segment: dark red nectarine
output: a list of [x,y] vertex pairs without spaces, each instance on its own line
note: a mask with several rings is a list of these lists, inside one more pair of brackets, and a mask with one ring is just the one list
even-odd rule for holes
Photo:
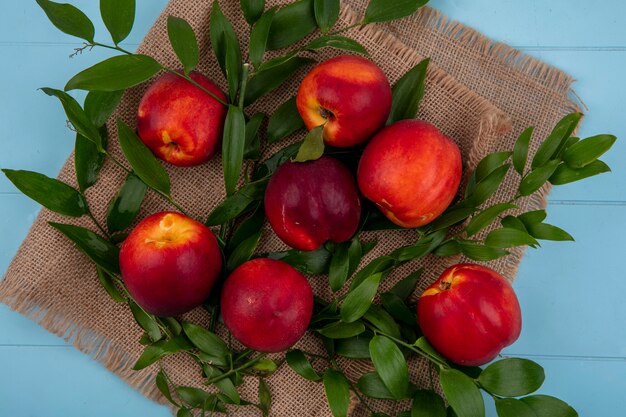
[[281,240],[293,248],[304,250],[316,250],[328,240],[338,243],[349,240],[358,228],[361,211],[360,199],[355,181],[351,173],[341,162],[327,155],[317,160],[302,163],[294,162],[286,162],[274,173],[267,187],[264,201],[266,214],[272,228]]

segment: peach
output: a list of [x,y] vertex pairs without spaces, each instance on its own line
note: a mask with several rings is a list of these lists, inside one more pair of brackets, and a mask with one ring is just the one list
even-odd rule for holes
[[[218,149],[221,141],[226,114],[226,107],[214,98],[190,82],[174,74],[168,73],[158,78],[145,93],[140,103],[138,111],[137,127],[139,136],[144,143],[158,158],[177,166],[194,166],[199,165],[211,159]],[[189,77],[225,102],[227,98],[217,85],[204,76],[196,72],[192,72]]]
[[266,215],[273,230],[282,241],[294,248],[301,250],[316,250],[328,240],[338,243],[349,240],[358,228],[361,211],[361,205],[357,187],[353,175],[341,162],[327,155],[317,160],[302,163],[294,162],[286,162],[274,173],[267,187],[264,200]]
[[202,224],[182,214],[174,212],[161,212],[147,217],[134,228],[122,245],[120,253],[120,266],[123,280],[129,292],[139,305],[150,313],[159,316],[170,316],[182,314],[202,304],[207,298],[222,269],[222,257],[217,240],[211,230]]
[[333,58],[321,63],[312,69],[303,80],[298,91],[296,103],[299,112],[309,130],[324,124],[323,136],[326,144],[337,147],[350,147],[364,143],[383,127],[389,115],[392,101],[392,94],[389,82],[382,70],[372,62],[359,56],[345,55]]
[[517,340],[520,334],[522,323],[519,302],[509,282],[497,272],[483,266],[472,264],[459,264],[446,269],[436,281],[420,297],[417,309],[419,323],[425,337],[444,357],[460,365],[475,366],[483,365],[495,359],[502,349]]
[[357,176],[359,187],[364,196],[376,204],[385,216],[394,223],[402,227],[413,228],[427,224],[439,216],[452,202],[460,183],[462,171],[462,164],[460,152],[456,144],[444,135],[434,126],[426,122],[417,120],[403,120],[381,130],[370,142],[365,149],[359,164]]
[[304,334],[312,317],[313,307],[313,292],[306,278],[291,266],[281,261],[262,258],[248,261],[237,268],[227,279],[223,287],[221,297],[221,310],[224,322],[234,337],[246,347],[262,352],[278,352],[283,351],[294,345]]

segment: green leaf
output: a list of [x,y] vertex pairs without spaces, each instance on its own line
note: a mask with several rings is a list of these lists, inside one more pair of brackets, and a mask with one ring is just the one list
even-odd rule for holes
[[188,409],[186,408],[181,408],[177,410],[176,417],[194,417],[193,413]]
[[331,411],[334,417],[347,417],[350,404],[350,388],[349,383],[344,374],[334,369],[328,368],[323,377],[323,382],[326,395]]
[[536,168],[523,178],[519,187],[519,193],[523,196],[529,196],[539,189],[548,182],[549,178],[553,175],[560,163],[558,160],[553,160],[544,165]]
[[[96,144],[79,134],[76,135],[74,157],[74,161],[76,173],[76,177],[80,190],[84,192],[85,190],[94,185],[97,181],[105,159],[105,154],[98,151]],[[106,138],[104,135],[103,140]]]
[[168,382],[163,370],[161,370],[157,373],[156,380],[156,385],[159,390],[166,399],[175,406],[179,406],[174,400],[171,393]]
[[[238,62],[242,62],[240,48],[237,36],[231,23],[223,13],[217,0],[214,0],[210,17],[210,36],[211,44],[219,65],[225,77],[227,77],[226,59],[228,53],[232,53],[236,54],[233,60]],[[228,51],[229,45],[232,51]]]
[[261,97],[272,91],[280,86],[302,66],[314,61],[308,58],[294,57],[294,58],[269,68],[265,68],[258,71],[249,80],[246,91],[244,104],[247,106],[251,104]]
[[167,195],[170,195],[170,180],[167,172],[148,148],[143,143],[132,129],[121,120],[117,121],[119,141],[122,150],[126,158],[129,162],[135,173],[144,183],[150,187]]
[[113,41],[116,45],[128,37],[131,31],[134,23],[136,9],[135,0],[100,0],[100,12],[103,20],[111,36]]
[[331,261],[331,254],[324,246],[314,251],[304,251],[292,250],[276,253],[272,253],[267,256],[274,259],[278,259],[289,264],[303,273],[314,275],[324,274],[328,273],[329,266]]
[[521,175],[523,175],[528,155],[529,144],[532,137],[534,131],[534,127],[529,127],[520,135],[516,142],[514,146],[513,157],[513,164],[516,171]]
[[582,168],[595,161],[612,147],[617,138],[612,135],[599,135],[584,139],[572,145],[566,149],[563,155],[563,160],[569,168],[577,169]]
[[509,151],[503,151],[490,154],[485,157],[480,161],[475,170],[476,180],[479,183],[503,164],[513,153]]
[[343,322],[348,323],[354,322],[361,318],[369,309],[376,294],[383,275],[381,272],[368,277],[357,287],[349,292],[343,302],[340,311]]
[[95,31],[93,23],[84,13],[74,6],[67,4],[58,3],[46,0],[36,0],[38,5],[43,9],[51,23],[60,30],[65,33],[85,40],[93,44]]
[[212,211],[206,222],[206,226],[214,226],[222,224],[237,217],[248,207],[254,202],[262,200],[268,183],[268,177],[260,180],[249,183],[243,186],[233,194],[229,196]]
[[232,195],[236,190],[238,181],[240,177],[243,163],[243,157],[245,146],[245,129],[246,125],[243,113],[239,107],[229,105],[224,128],[222,151],[222,158],[226,191],[228,195]]
[[88,117],[97,129],[98,127],[104,126],[109,118],[115,110],[121,100],[124,90],[118,90],[120,91],[107,92],[93,91],[88,93],[85,99],[84,106],[84,110]]
[[468,237],[472,236],[485,228],[491,224],[499,215],[508,210],[517,208],[517,206],[513,204],[509,203],[501,203],[492,206],[484,210],[477,215],[473,217],[466,227],[465,230]]
[[450,240],[439,246],[432,252],[434,256],[442,257],[446,257],[456,255],[461,253],[461,249],[460,246],[456,240]]
[[582,113],[572,113],[567,115],[559,121],[549,136],[539,147],[532,161],[531,167],[534,169],[536,168],[545,166],[554,156],[558,154],[560,149],[566,142],[576,128],[582,116]]
[[[144,351],[133,367],[132,370],[141,370],[151,365],[160,359],[170,354],[191,349],[192,347],[183,337],[175,337],[165,341],[160,341],[146,347]],[[184,398],[179,394],[180,398],[184,400]],[[177,393],[179,388],[178,386]]]
[[365,327],[363,323],[358,321],[352,323],[336,322],[317,330],[320,334],[328,338],[333,339],[341,339],[350,338],[359,335],[365,331]]
[[415,341],[414,345],[422,351],[431,357],[443,363],[447,363],[447,360],[432,347],[425,337],[422,336]]
[[376,370],[384,384],[394,397],[396,399],[401,399],[406,398],[409,386],[409,377],[407,364],[404,356],[397,345],[392,341],[385,337],[376,335],[370,343],[370,354]]
[[325,149],[323,136],[324,126],[323,124],[312,129],[305,138],[294,160],[296,162],[303,162],[316,160],[322,157]]
[[231,252],[244,241],[250,237],[253,236],[262,229],[265,219],[265,215],[262,204],[258,202],[258,206],[253,213],[239,224],[232,234],[227,245],[227,251]]
[[377,329],[386,334],[395,338],[400,339],[401,337],[400,330],[398,324],[396,323],[391,315],[381,308],[375,305],[371,305],[367,312],[365,313],[364,318],[372,324]]
[[363,45],[352,39],[341,35],[324,35],[313,40],[302,48],[305,50],[313,52],[326,47],[358,53],[359,54],[368,55],[368,52]]
[[199,60],[199,49],[196,37],[193,29],[189,23],[184,19],[173,16],[168,16],[167,25],[168,36],[172,47],[177,56],[184,68],[184,72],[188,75],[198,64]]
[[529,234],[535,238],[540,240],[563,241],[574,241],[574,238],[568,233],[562,229],[558,227],[549,224],[543,223],[539,223],[535,224],[529,225],[527,227]]
[[533,410],[526,404],[520,400],[511,398],[496,398],[495,401],[496,410],[499,417],[537,417]]
[[569,168],[565,163],[559,165],[549,180],[554,185],[562,185],[577,181],[603,173],[611,171],[610,167],[605,163],[599,160],[597,160],[582,168],[576,169]]
[[262,16],[265,6],[265,0],[240,0],[240,4],[245,18],[247,22],[251,25],[255,23]]
[[378,399],[395,400],[396,398],[389,390],[385,385],[379,375],[375,372],[369,372],[362,375],[358,381],[357,386],[362,393],[366,396],[370,398]]
[[111,298],[112,299],[117,302],[125,302],[126,298],[122,295],[114,281],[111,275],[100,267],[96,266],[97,273],[99,281],[102,286]]
[[207,399],[209,398],[209,394],[203,390],[193,387],[179,386],[175,388],[176,392],[180,399],[192,407],[202,407]]
[[298,374],[304,378],[311,381],[319,381],[322,379],[313,368],[311,364],[308,360],[303,352],[299,350],[295,349],[287,352],[286,356],[286,360],[289,366]]
[[469,241],[459,241],[461,248],[463,254],[469,258],[473,260],[486,262],[487,261],[494,260],[509,254],[509,252],[501,248],[492,247],[480,244],[475,242]]
[[485,417],[485,412],[484,402],[480,392],[472,379],[456,369],[443,368],[440,372],[440,381],[445,395],[450,405],[459,417]]
[[521,399],[521,401],[530,407],[536,415],[536,417],[578,417],[578,413],[570,406],[566,403],[559,399],[551,396],[543,395],[533,395]]
[[386,311],[395,319],[400,322],[412,326],[416,325],[416,313],[408,308],[402,298],[395,294],[390,292],[381,294],[381,302]]
[[259,401],[259,406],[261,410],[264,417],[268,417],[271,407],[272,402],[271,393],[269,388],[264,378],[260,378],[259,381],[258,395]]
[[301,145],[301,141],[287,146],[278,151],[257,167],[253,175],[253,181],[272,175],[280,165],[294,157],[297,153]]
[[301,117],[296,106],[296,97],[293,96],[279,107],[272,115],[269,120],[267,131],[268,143],[274,143],[290,135],[300,129],[306,127]]
[[359,266],[363,256],[365,255],[362,244],[357,234],[352,240],[351,239],[348,249],[349,266],[348,271],[348,277],[352,276]]
[[76,190],[70,186],[60,181],[35,172],[19,170],[1,169],[7,178],[24,194],[50,210],[66,216],[79,217],[88,213],[87,203],[81,194]]
[[328,32],[335,24],[339,18],[340,6],[340,0],[314,0],[314,13],[317,24],[321,31],[324,33]]
[[396,20],[410,15],[416,12],[421,7],[428,3],[428,0],[370,0],[363,22],[365,24],[375,22],[382,22]]
[[252,29],[250,34],[249,51],[250,61],[256,70],[259,68],[263,60],[266,50],[269,33],[274,15],[276,11],[275,8],[273,8],[264,13]]
[[87,229],[77,226],[59,223],[49,222],[50,225],[58,230],[75,243],[80,250],[97,264],[106,270],[112,273],[119,273],[119,248]]
[[388,291],[403,300],[405,300],[414,292],[418,282],[424,270],[420,268],[420,269],[412,273],[405,278],[400,281],[393,287]]
[[516,217],[509,215],[504,217],[501,221],[501,223],[504,227],[516,229],[524,232],[528,232],[527,228],[526,227],[523,222]]
[[527,226],[537,223],[541,223],[547,216],[546,210],[536,210],[534,211],[530,211],[522,214],[518,216],[519,220]]
[[225,37],[226,49],[226,58],[225,62],[226,72],[226,76],[229,88],[229,93],[231,102],[235,103],[237,99],[237,95],[242,79],[242,59],[238,39],[234,39],[229,37]]
[[484,389],[493,394],[506,397],[517,397],[529,394],[539,389],[543,383],[545,378],[545,374],[543,368],[538,364],[530,360],[515,358],[509,358],[494,362],[484,369],[480,375],[478,380]]
[[268,40],[268,49],[273,50],[284,48],[292,45],[304,38],[315,30],[317,27],[313,6],[313,0],[299,0],[281,8],[276,13],[272,23]]
[[229,257],[227,263],[227,271],[232,271],[240,265],[247,261],[251,258],[255,251],[258,245],[262,233],[263,232],[259,231],[252,235],[239,244],[233,251]]
[[[231,353],[224,341],[220,337],[209,331],[201,327],[188,322],[183,322],[182,326],[185,333],[194,346],[195,346],[207,355],[214,358],[218,359],[218,362],[225,362],[225,358]],[[216,364],[220,365],[223,363],[216,363]]]
[[97,146],[98,150],[102,150],[102,140],[99,131],[75,99],[65,92],[59,90],[48,88],[41,88],[42,91],[49,96],[53,96],[59,99],[70,122],[79,134],[92,141]]
[[352,359],[370,359],[369,348],[369,343],[372,337],[371,333],[364,333],[350,338],[336,339],[335,342],[336,353],[341,356]]
[[228,402],[237,405],[241,405],[241,400],[240,396],[231,379],[227,378],[223,378],[215,382],[214,385],[228,398]]
[[538,245],[538,242],[531,236],[529,234],[513,228],[506,228],[495,229],[489,233],[485,240],[485,245],[498,248],[508,248],[527,245],[532,246]]
[[263,373],[269,375],[273,374],[278,368],[278,364],[274,361],[270,359],[263,359],[256,362],[256,364],[252,367],[255,371]]
[[246,125],[245,144],[244,155],[244,159],[253,160],[259,159],[261,151],[260,148],[260,143],[259,130],[263,121],[265,117],[265,114],[259,112],[254,114],[248,121]]
[[159,326],[154,316],[146,312],[133,301],[129,301],[129,306],[134,318],[141,328],[146,331],[150,339],[154,342],[158,341],[162,336]]
[[82,71],[69,80],[65,87],[65,91],[77,89],[91,91],[100,91],[111,92],[126,89],[142,83],[148,80],[158,73],[162,68],[160,64],[150,56],[138,54],[126,55],[115,56],[98,63],[93,66]]
[[426,58],[416,65],[397,81],[392,90],[392,105],[387,124],[391,124],[397,121],[405,119],[414,119],[417,115],[419,111],[419,106],[424,94],[427,71],[430,60]]
[[446,417],[446,407],[442,398],[433,391],[419,390],[414,393],[413,398],[411,414],[411,417]]
[[499,188],[510,168],[510,164],[506,164],[496,169],[488,175],[482,180],[478,182],[471,196],[471,201],[478,206],[487,201]]
[[401,247],[393,251],[390,255],[395,261],[404,262],[418,259],[423,257],[435,250],[443,241],[448,231],[444,229],[435,232],[431,234],[426,238],[421,239],[417,244]]
[[350,262],[348,251],[350,243],[346,242],[338,245],[333,253],[329,269],[329,283],[332,291],[335,292],[339,291],[343,286],[348,278]]
[[465,208],[459,208],[453,209],[444,213],[433,222],[431,224],[429,228],[433,231],[444,229],[452,226],[462,222],[471,216],[477,209],[473,207]]
[[135,175],[131,173],[127,177],[125,182],[114,198],[110,202],[107,214],[107,228],[112,233],[121,231],[129,227],[137,215],[145,196],[148,186]]
[[383,256],[376,258],[371,261],[355,275],[350,285],[350,291],[354,290],[357,287],[366,279],[370,276],[380,272],[384,272],[390,269],[395,263],[395,259],[389,256]]

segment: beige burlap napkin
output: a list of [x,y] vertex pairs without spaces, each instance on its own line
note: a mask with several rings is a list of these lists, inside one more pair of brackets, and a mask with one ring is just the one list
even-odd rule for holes
[[[351,29],[346,34],[362,43],[393,82],[425,56],[433,57],[420,117],[433,123],[459,144],[465,163],[465,172],[469,173],[483,155],[500,147],[510,149],[518,131],[529,125],[536,125],[539,136],[544,137],[560,116],[578,107],[568,97],[571,80],[562,73],[503,45],[494,45],[480,34],[457,23],[450,22],[433,10],[427,9],[418,15],[395,24]],[[93,357],[149,398],[164,402],[154,384],[155,367],[137,372],[130,370],[143,348],[138,342],[142,332],[134,322],[127,307],[112,302],[98,284],[93,265],[46,222],[68,220],[43,209],[0,284],[0,300]],[[201,63],[198,69],[226,89],[226,84],[211,52],[208,36],[210,0],[172,0],[146,37],[138,50],[170,66],[179,65],[168,43],[165,20],[169,14],[187,19],[195,29],[201,46]],[[172,180],[174,196],[197,218],[203,219],[224,197],[221,161],[217,157],[205,165],[195,168],[167,167]],[[273,399],[272,416],[331,416],[321,385],[303,380],[284,365],[269,381]],[[117,166],[106,162],[99,183],[87,192],[89,201],[98,219],[104,219],[107,205],[123,182],[125,175]],[[200,370],[190,360],[176,356],[165,361],[165,368],[177,384],[200,385]],[[425,288],[452,260],[432,258],[406,265],[385,282],[385,288],[421,265],[427,269],[419,288]],[[305,68],[295,74],[286,85],[254,105],[250,111],[262,111],[269,114],[281,103],[296,92],[299,81],[305,73]],[[370,232],[382,242],[367,258],[378,256],[413,240],[412,232]],[[148,85],[143,85],[127,91],[115,116],[134,126],[138,102]],[[245,49],[248,27],[240,14],[238,0],[225,0],[220,3],[225,13],[232,21]],[[366,4],[366,0],[346,0],[342,5],[340,25],[345,26],[358,22]],[[496,268],[512,280],[521,257],[520,251],[502,261],[494,262]],[[430,386],[429,367],[415,360],[410,366],[417,385]],[[144,202],[139,218],[170,207],[150,193]],[[260,251],[281,250],[286,247],[267,229]],[[242,397],[256,401],[257,382],[250,378],[241,388]],[[75,184],[73,161],[69,158],[58,178]],[[309,351],[320,350],[319,341],[307,334],[297,345]],[[364,363],[342,363],[353,379],[369,366]],[[322,277],[312,277],[311,282],[317,294],[323,297],[327,295],[326,283]],[[546,202],[543,193],[522,203],[523,208],[543,206]],[[112,153],[121,158],[113,123],[109,123]],[[207,323],[206,314],[199,309],[185,317],[199,323]],[[505,189],[493,198],[505,198],[512,190],[515,178],[510,176],[505,183]],[[377,407],[388,412],[397,412],[407,407],[378,402]],[[336,55],[336,51],[326,50],[314,57],[320,60]],[[355,403],[353,416],[367,415],[363,406]],[[251,408],[242,408],[236,415],[255,416]],[[266,156],[290,140],[265,150]],[[79,219],[76,224],[92,227],[87,219]],[[268,1],[269,6],[284,4],[284,0]],[[301,133],[290,141],[303,138]]]

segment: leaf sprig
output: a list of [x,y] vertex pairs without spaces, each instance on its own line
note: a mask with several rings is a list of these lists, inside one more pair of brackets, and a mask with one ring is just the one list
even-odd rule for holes
[[[265,219],[262,201],[269,178],[281,163],[293,158],[305,160],[336,152],[323,147],[322,128],[314,129],[304,141],[286,147],[264,161],[259,161],[262,136],[272,144],[305,127],[291,97],[270,116],[266,136],[260,129],[266,116],[258,113],[246,118],[245,107],[281,86],[296,69],[313,62],[300,54],[330,47],[366,55],[365,47],[340,34],[352,27],[397,19],[413,13],[428,1],[371,0],[361,23],[332,31],[339,18],[339,0],[299,0],[285,6],[265,10],[265,1],[240,0],[242,12],[250,27],[249,49],[244,51],[231,23],[214,0],[209,31],[212,48],[228,85],[228,103],[217,97],[189,77],[200,59],[196,35],[187,21],[170,15],[167,22],[168,37],[183,70],[174,70],[145,55],[131,53],[119,45],[131,32],[135,14],[135,0],[101,0],[100,12],[113,44],[96,43],[94,25],[84,13],[72,5],[36,0],[53,24],[63,32],[87,41],[81,50],[102,47],[122,53],[78,73],[65,85],[65,91],[47,88],[41,90],[59,99],[76,133],[75,161],[78,189],[60,181],[29,171],[2,170],[19,190],[52,211],[71,217],[89,216],[101,234],[82,227],[58,223],[50,223],[95,263],[99,282],[114,301],[127,303],[131,313],[144,332],[140,342],[146,346],[133,369],[145,369],[169,355],[189,355],[197,364],[209,390],[177,385],[161,367],[154,382],[162,394],[178,411],[177,417],[228,412],[230,406],[252,406],[268,417],[272,402],[267,380],[282,364],[249,349],[237,350],[216,332],[218,305],[210,299],[206,306],[212,320],[207,328],[171,317],[156,317],[146,312],[131,297],[120,278],[118,246],[140,209],[146,192],[151,190],[185,214],[185,209],[172,198],[169,174],[127,125],[117,120],[118,137],[126,162],[118,161],[107,150],[106,124],[126,89],[146,81],[163,70],[185,79],[228,107],[222,154],[227,197],[209,216],[205,224],[220,227],[220,240],[228,272],[255,255]],[[411,400],[411,408],[398,416],[440,416],[479,417],[485,414],[481,389],[494,399],[498,416],[541,415],[577,416],[576,411],[558,398],[533,394],[544,383],[544,370],[533,361],[512,358],[499,360],[484,368],[455,366],[446,360],[422,338],[411,297],[420,279],[421,270],[411,274],[380,295],[380,304],[373,303],[382,282],[400,265],[428,256],[464,255],[472,260],[487,261],[506,256],[513,246],[539,246],[539,240],[574,240],[566,231],[544,222],[548,214],[543,210],[513,214],[519,200],[548,185],[563,185],[611,170],[599,158],[612,147],[616,137],[602,134],[581,140],[572,136],[582,116],[576,112],[563,118],[533,156],[527,154],[534,129],[524,130],[512,150],[487,155],[478,165],[469,180],[462,198],[431,224],[416,230],[416,241],[359,267],[364,256],[377,244],[355,238],[339,245],[328,244],[315,252],[289,251],[264,255],[287,262],[307,274],[328,274],[333,300],[318,300],[310,328],[326,346],[325,356],[293,349],[285,354],[288,366],[305,379],[322,383],[334,417],[346,417],[353,391],[374,417],[387,416],[373,409],[368,399]],[[393,104],[388,123],[417,116],[429,65],[426,59],[403,76],[393,88]],[[91,214],[85,191],[96,184],[106,157],[123,169],[128,177],[109,205],[105,226]],[[448,405],[434,391],[418,389],[411,379],[408,362],[414,355],[428,360],[436,371]],[[353,381],[347,379],[336,358],[371,360],[374,370]],[[519,183],[515,194],[507,201],[492,200],[507,175],[518,175]],[[246,400],[237,392],[245,377],[258,377],[258,404]],[[394,228],[372,210],[362,225],[363,230]],[[83,107],[66,92],[75,88],[89,91]],[[241,174],[245,158],[255,161],[254,169],[242,179]],[[278,57],[265,62],[266,51],[293,48]],[[302,46],[293,46],[318,29],[322,34]]]

